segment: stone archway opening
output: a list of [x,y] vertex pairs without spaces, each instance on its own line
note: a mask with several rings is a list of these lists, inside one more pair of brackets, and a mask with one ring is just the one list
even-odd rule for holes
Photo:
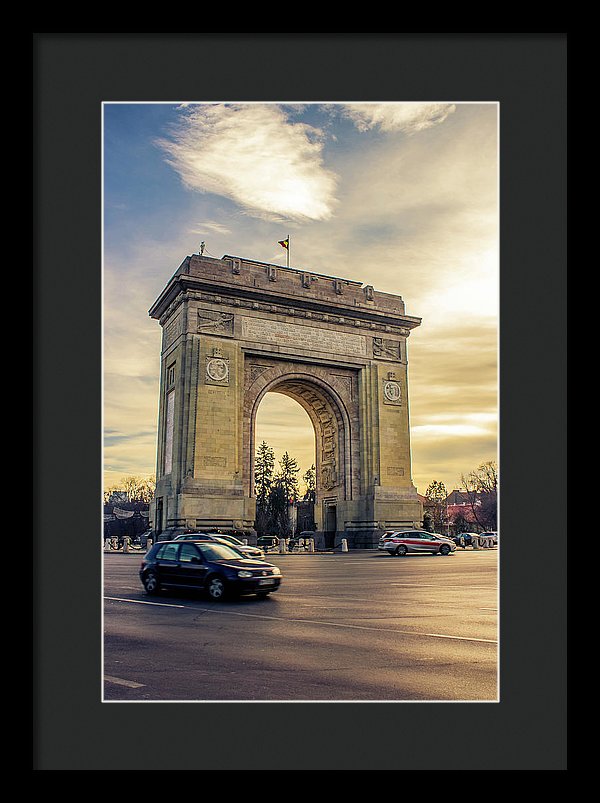
[[318,371],[286,362],[273,360],[250,386],[246,396],[245,415],[247,419],[248,447],[246,451],[248,458],[248,492],[252,495],[254,488],[254,457],[258,441],[256,435],[256,417],[262,401],[270,393],[282,394],[297,402],[304,410],[313,426],[315,442],[316,491],[314,503],[314,519],[317,530],[326,532],[333,544],[338,528],[338,520],[343,512],[343,504],[352,498],[353,488],[360,482],[360,471],[357,465],[353,473],[353,457],[358,445],[358,431],[352,427],[349,412],[338,391],[329,380],[319,376]]
[[[288,394],[275,391],[264,394],[258,406],[255,421],[255,446],[254,463],[256,484],[257,463],[261,446],[264,442],[273,451],[274,459],[273,478],[277,476],[282,469],[281,462],[285,453],[297,463],[298,469],[296,476],[298,487],[298,494],[293,505],[288,506],[288,522],[291,535],[315,529],[314,493],[312,487],[310,494],[305,479],[307,472],[313,468],[316,475],[316,434],[313,422],[304,407]],[[259,493],[255,486],[256,500],[256,512],[255,527],[258,535],[270,535],[273,524],[271,513],[264,499],[261,505]]]
[[298,478],[301,491],[304,487],[303,476],[312,465],[316,466],[316,436],[313,422],[302,405],[288,395],[275,390],[265,394],[259,403],[255,420],[255,434],[254,441],[257,448],[264,441],[273,449],[275,457],[275,472],[279,467],[279,462],[284,452],[298,461],[299,468]]

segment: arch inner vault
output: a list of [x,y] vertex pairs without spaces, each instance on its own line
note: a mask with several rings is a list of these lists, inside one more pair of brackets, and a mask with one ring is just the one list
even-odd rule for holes
[[334,530],[337,542],[346,537],[350,547],[372,547],[386,528],[421,524],[422,509],[411,478],[407,389],[407,337],[420,320],[406,315],[402,297],[378,292],[358,282],[226,256],[220,260],[196,255],[186,258],[149,311],[160,322],[163,330],[157,461],[157,491],[150,515],[156,531],[179,527],[217,527],[241,530],[252,540],[255,511],[253,466],[256,412],[265,393],[276,392],[292,397],[306,410],[315,428],[317,483],[315,517],[319,530]]

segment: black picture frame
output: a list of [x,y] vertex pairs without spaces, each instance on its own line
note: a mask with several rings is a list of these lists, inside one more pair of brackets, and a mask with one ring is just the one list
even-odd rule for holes
[[[566,312],[566,33],[400,33],[335,34],[33,33],[34,120],[34,553],[34,770],[562,770],[566,768],[566,566],[564,540],[566,512],[566,340],[562,325]],[[501,562],[501,699],[499,703],[272,703],[259,715],[269,719],[277,738],[249,736],[245,724],[260,714],[252,704],[101,704],[100,559],[102,377],[101,218],[101,102],[120,101],[230,100],[313,101],[373,100],[500,101],[501,237],[500,432],[502,558]],[[396,742],[436,745],[437,751],[385,749]]]

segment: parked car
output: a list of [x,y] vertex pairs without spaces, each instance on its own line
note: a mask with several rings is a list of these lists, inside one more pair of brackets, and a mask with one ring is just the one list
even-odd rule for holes
[[234,536],[227,534],[220,534],[214,537],[229,544],[243,553],[247,556],[262,559],[265,555],[264,551],[259,547],[245,544],[241,540]]
[[206,591],[212,600],[219,601],[228,595],[249,594],[253,593],[263,598],[279,589],[282,577],[280,569],[276,566],[261,560],[246,558],[238,551],[229,545],[215,541],[181,539],[168,542],[160,542],[154,545],[144,557],[139,570],[140,580],[148,594],[156,594],[164,587],[173,587],[199,589]]
[[191,540],[198,541],[202,540],[209,541],[215,541],[216,539],[221,537],[220,534],[214,533],[192,531],[188,531],[184,533],[176,536],[169,540],[175,541],[186,540]]
[[386,551],[391,555],[404,556],[410,553],[421,553],[428,552],[434,554],[448,555],[456,550],[456,544],[448,537],[422,530],[404,530],[394,532],[390,535],[385,532],[380,540],[378,548]]
[[260,536],[257,540],[257,546],[267,551],[272,551],[279,548],[279,537],[275,536]]
[[480,534],[480,538],[484,538],[491,539],[492,543],[496,546],[498,545],[498,533],[495,531],[487,531]]
[[144,532],[140,534],[139,539],[140,546],[145,549],[147,548],[147,544],[149,539],[153,539],[154,537],[153,530],[149,529]]
[[485,532],[481,533],[471,532],[457,533],[452,538],[456,545],[464,549],[468,546],[473,546],[474,542],[473,539],[476,539],[477,546],[483,546],[483,539],[487,539],[492,545],[497,545],[497,534],[492,532]]
[[245,556],[261,559],[264,558],[264,551],[260,548],[244,544],[243,542],[235,537],[228,534],[216,533],[186,533],[175,537],[173,540],[207,540],[218,541],[228,544],[239,551]]
[[480,534],[471,532],[463,532],[452,536],[452,539],[456,545],[464,549],[465,548],[473,544],[472,538],[474,536],[478,538]]

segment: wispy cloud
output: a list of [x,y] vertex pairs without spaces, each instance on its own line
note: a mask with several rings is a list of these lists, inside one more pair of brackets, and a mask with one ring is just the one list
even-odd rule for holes
[[322,159],[323,131],[301,122],[291,122],[283,109],[275,105],[217,105],[193,106],[181,110],[181,118],[170,137],[158,140],[157,144],[165,151],[168,163],[177,171],[186,187],[201,192],[210,192],[232,199],[253,215],[272,219],[309,220],[324,220],[331,217],[335,201],[336,175],[324,167]]
[[366,131],[377,128],[385,132],[399,132],[407,134],[414,134],[443,122],[456,108],[454,104],[416,102],[414,103],[382,103],[342,104],[341,109],[343,114],[352,120],[357,128],[361,131]]
[[202,235],[206,233],[206,231],[215,232],[219,234],[231,234],[231,229],[226,226],[215,221],[207,220],[203,220],[201,224],[189,229],[190,233]]

